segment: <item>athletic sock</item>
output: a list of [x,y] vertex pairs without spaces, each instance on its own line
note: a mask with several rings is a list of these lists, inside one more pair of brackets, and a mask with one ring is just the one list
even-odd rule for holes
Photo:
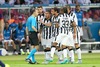
[[56,48],[55,46],[52,46],[51,51],[51,57],[53,58]]
[[81,50],[79,46],[77,49],[76,47],[76,52],[78,56],[78,59],[82,59],[81,56]]
[[65,47],[62,51],[64,58],[65,60],[67,57],[67,49]]
[[69,50],[71,57],[71,62],[74,62],[74,53],[73,49],[69,49]]
[[34,54],[38,51],[35,49],[36,48],[32,49],[30,53],[27,57],[27,59],[29,59],[33,56],[34,59]]

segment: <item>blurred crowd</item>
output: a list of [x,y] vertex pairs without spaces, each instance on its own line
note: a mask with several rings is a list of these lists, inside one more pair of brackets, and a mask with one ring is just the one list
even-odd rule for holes
[[[4,18],[5,23],[6,22],[9,22],[10,25],[12,22],[16,22],[18,24],[20,22],[25,23],[27,19],[30,14],[30,13],[29,9],[12,9],[11,8],[10,13],[9,15],[9,10],[7,9],[0,9],[0,14],[2,14]],[[83,11],[84,13],[83,17],[85,18],[83,19],[85,23],[86,22],[91,22],[96,21],[100,21],[100,9],[98,8],[92,9],[94,8],[91,8],[86,11]]]
[[100,3],[100,0],[0,0],[0,5],[8,6],[15,5],[25,5],[38,4],[87,4],[96,3]]

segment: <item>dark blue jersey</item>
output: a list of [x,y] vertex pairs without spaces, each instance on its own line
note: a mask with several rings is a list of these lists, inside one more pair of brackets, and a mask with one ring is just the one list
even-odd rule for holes
[[83,17],[83,12],[82,11],[76,12],[78,11],[75,11],[78,21],[78,26],[81,27],[82,27]]
[[3,33],[4,39],[4,40],[8,40],[11,39],[11,35],[12,33],[11,28],[7,28],[9,29],[4,29]]
[[11,23],[9,26],[12,30],[13,32],[17,27],[18,25],[15,23]]
[[20,39],[24,38],[25,34],[25,28],[23,27],[20,29],[18,26],[15,31],[15,37],[19,39]]

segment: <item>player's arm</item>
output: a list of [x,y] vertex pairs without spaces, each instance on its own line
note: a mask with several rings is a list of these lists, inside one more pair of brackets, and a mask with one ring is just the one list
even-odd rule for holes
[[12,39],[12,30],[10,29],[11,34],[10,35],[10,39]]
[[40,22],[41,23],[46,26],[50,27],[52,25],[50,21],[50,23],[44,23],[41,19]]
[[36,32],[38,32],[37,28],[36,30],[37,25],[35,24],[37,23],[34,18],[32,21],[32,29]]
[[55,27],[58,28],[59,28],[60,17],[59,16],[57,21],[55,21]]
[[75,40],[76,36],[76,23],[74,21],[72,24],[74,30],[74,34],[73,35]]

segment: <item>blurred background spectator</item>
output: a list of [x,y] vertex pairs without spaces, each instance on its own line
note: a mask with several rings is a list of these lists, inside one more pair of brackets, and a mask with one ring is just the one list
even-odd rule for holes
[[88,11],[85,15],[84,19],[82,20],[85,22],[92,22],[93,21],[89,14],[88,15]]
[[5,0],[0,0],[0,5],[3,5],[5,2]]
[[41,0],[43,4],[49,4],[49,0]]
[[75,0],[77,4],[90,4],[92,2],[89,0]]
[[91,3],[100,3],[100,0],[91,0]]

